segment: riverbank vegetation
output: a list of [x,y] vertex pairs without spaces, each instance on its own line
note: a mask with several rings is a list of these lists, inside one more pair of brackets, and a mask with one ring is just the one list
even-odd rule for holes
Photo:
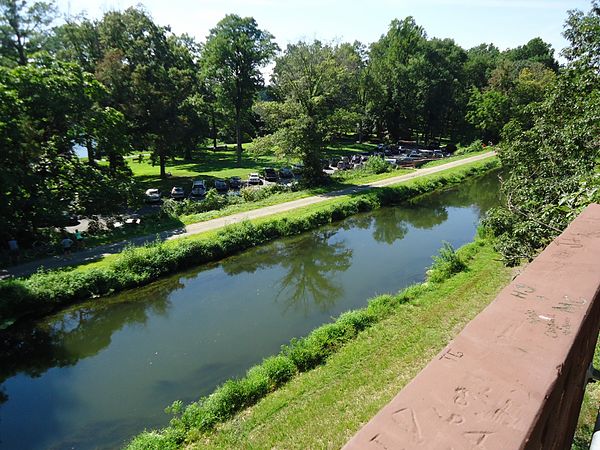
[[517,264],[523,259],[530,260],[560,233],[591,202],[600,202],[600,62],[598,50],[600,46],[600,4],[595,0],[588,14],[577,11],[571,12],[567,21],[564,34],[571,44],[563,52],[569,63],[560,71],[556,80],[548,87],[542,101],[534,103],[510,120],[502,129],[503,143],[499,156],[503,166],[507,169],[502,188],[506,203],[492,211],[488,223],[498,237],[498,247],[508,263]]
[[165,242],[160,242],[141,247],[132,247],[99,263],[94,263],[78,268],[37,273],[27,278],[0,282],[0,319],[6,324],[25,314],[42,314],[69,303],[107,295],[114,292],[146,284],[162,276],[185,268],[220,259],[226,256],[280,237],[297,234],[360,212],[369,211],[383,206],[396,205],[422,194],[447,186],[459,183],[469,177],[484,173],[498,166],[496,160],[488,161],[483,160],[394,186],[374,189],[365,193],[336,198],[324,203],[261,219],[228,226],[221,230]]
[[144,432],[129,444],[129,449],[202,448],[270,448],[274,446],[285,448],[317,448],[326,445],[340,448],[356,430],[387,402],[473,317],[494,298],[497,292],[509,281],[511,271],[502,266],[489,240],[481,234],[478,239],[455,252],[447,246],[432,266],[426,283],[412,286],[395,295],[385,295],[370,300],[366,308],[342,314],[338,319],[283,347],[279,355],[265,359],[262,364],[249,369],[245,377],[226,382],[211,395],[185,407],[177,401],[167,410],[175,416],[165,430]]

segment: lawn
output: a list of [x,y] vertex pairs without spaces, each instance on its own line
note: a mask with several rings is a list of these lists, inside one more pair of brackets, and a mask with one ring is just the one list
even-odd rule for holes
[[[172,175],[164,180],[160,179],[158,165],[152,165],[150,158],[146,155],[140,164],[136,156],[126,159],[134,174],[135,179],[139,181],[144,190],[148,188],[158,188],[165,193],[169,193],[173,186],[181,186],[188,189],[193,179],[204,179],[210,188],[216,179],[222,178],[227,179],[233,176],[239,176],[243,179],[247,179],[249,172],[259,172],[266,167],[272,167],[279,168],[288,166],[297,161],[292,159],[279,159],[273,155],[264,155],[256,156],[246,150],[251,149],[252,144],[248,143],[243,145],[245,150],[240,166],[237,163],[235,146],[231,144],[227,145],[227,150],[222,149],[215,151],[207,149],[194,153],[191,162],[179,157],[169,160],[165,170]],[[370,151],[377,147],[373,144],[341,144],[328,147],[324,157],[341,156]]]

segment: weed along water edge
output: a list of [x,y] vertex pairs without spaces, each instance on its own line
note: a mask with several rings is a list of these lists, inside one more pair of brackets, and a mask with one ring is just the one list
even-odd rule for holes
[[192,402],[229,378],[243,375],[250,366],[279,351],[281,345],[306,334],[344,311],[365,306],[368,297],[398,290],[422,279],[432,257],[446,240],[456,248],[472,240],[481,215],[497,202],[498,188],[496,173],[468,181],[450,190],[426,196],[410,207],[387,208],[364,214],[297,236],[277,241],[107,299],[101,304],[84,303],[38,322],[26,323],[1,335],[0,404],[0,448],[116,448],[143,429],[165,425],[169,418],[162,410],[176,399]]

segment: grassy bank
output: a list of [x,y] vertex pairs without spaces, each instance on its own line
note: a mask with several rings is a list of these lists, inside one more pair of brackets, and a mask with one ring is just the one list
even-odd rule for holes
[[[462,248],[455,259],[451,253],[437,262],[429,279],[436,281],[410,287],[396,295],[381,296],[371,300],[367,308],[342,314],[336,321],[318,328],[305,338],[292,342],[278,355],[249,370],[244,378],[226,382],[211,395],[184,408],[178,402],[170,409],[175,415],[167,429],[140,434],[130,444],[129,449],[208,448],[338,448],[386,403],[472,318],[495,297],[496,293],[509,281],[511,272],[500,263],[489,242],[480,240]],[[463,271],[452,276],[457,269]]]
[[468,177],[486,172],[497,165],[497,161],[487,160],[456,168],[391,187],[375,189],[362,194],[337,198],[331,201],[286,213],[230,226],[218,231],[126,250],[98,264],[91,264],[82,269],[72,269],[50,272],[40,272],[28,278],[0,282],[0,323],[6,323],[26,314],[43,314],[60,306],[79,301],[102,296],[148,283],[168,274],[193,266],[220,259],[226,256],[281,237],[298,234],[361,212],[369,211],[383,206],[396,205],[416,196],[450,185],[459,183]]

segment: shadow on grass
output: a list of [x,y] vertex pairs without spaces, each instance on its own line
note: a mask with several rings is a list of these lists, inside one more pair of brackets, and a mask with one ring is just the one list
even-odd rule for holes
[[145,226],[133,226],[105,235],[94,240],[90,239],[88,243],[88,248],[76,251],[69,255],[56,255],[34,260],[4,269],[4,276],[21,277],[28,276],[42,269],[72,268],[74,266],[81,266],[100,261],[107,256],[119,253],[128,246],[140,246],[148,243],[167,240],[172,237],[185,233],[185,225],[180,220],[168,219],[151,223]]

